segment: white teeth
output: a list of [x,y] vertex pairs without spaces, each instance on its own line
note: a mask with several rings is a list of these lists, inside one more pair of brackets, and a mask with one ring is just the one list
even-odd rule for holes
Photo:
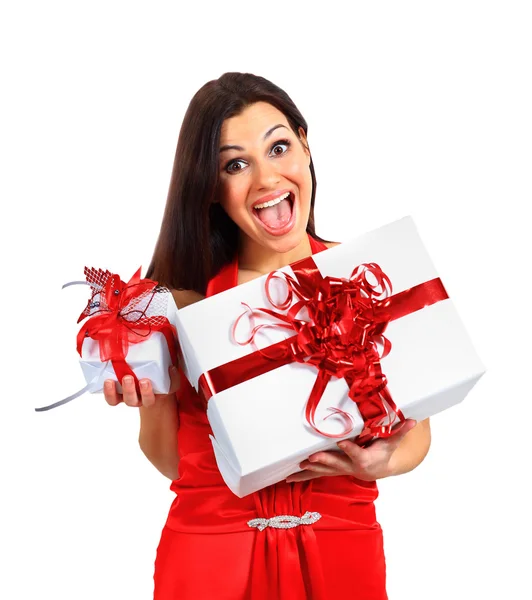
[[273,206],[279,203],[290,195],[290,192],[287,193],[273,200],[260,204],[254,206],[255,209],[260,209]]

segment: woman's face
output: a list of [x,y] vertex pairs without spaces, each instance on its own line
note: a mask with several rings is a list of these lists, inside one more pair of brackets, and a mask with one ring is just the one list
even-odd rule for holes
[[[288,252],[300,243],[306,230],[310,209],[312,182],[310,170],[310,153],[306,148],[307,142],[303,129],[299,128],[301,140],[295,135],[283,113],[265,101],[248,106],[240,115],[224,120],[221,131],[219,163],[220,175],[220,190],[219,201],[229,216],[240,228],[243,244],[258,244],[278,252]],[[239,146],[240,148],[226,148],[226,146]]]

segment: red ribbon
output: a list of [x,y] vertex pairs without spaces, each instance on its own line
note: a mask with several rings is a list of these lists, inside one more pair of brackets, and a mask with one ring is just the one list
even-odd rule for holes
[[[89,337],[99,342],[100,359],[103,363],[110,359],[119,383],[126,374],[134,378],[137,392],[140,393],[137,377],[126,361],[129,345],[145,341],[157,330],[165,336],[173,365],[177,365],[177,359],[175,339],[177,329],[162,315],[147,316],[148,309],[153,301],[158,283],[152,280],[140,278],[141,266],[129,281],[125,284],[118,275],[106,272],[106,279],[100,292],[100,308],[82,327],[77,336],[77,351],[81,357],[84,338]],[[91,313],[92,298],[87,307],[80,315],[78,323]],[[87,267],[84,272],[89,273]]]
[[[315,424],[315,412],[326,387],[332,376],[344,378],[349,387],[348,395],[357,405],[364,422],[364,428],[356,440],[361,446],[376,438],[388,438],[398,430],[391,430],[397,419],[401,422],[406,418],[394,402],[387,387],[387,380],[379,361],[390,353],[392,343],[383,335],[389,322],[447,298],[447,293],[440,279],[436,278],[392,296],[392,286],[389,278],[376,263],[361,264],[353,270],[349,279],[321,276],[312,256],[291,265],[297,280],[285,273],[272,272],[266,280],[265,289],[269,302],[278,310],[288,310],[284,313],[265,308],[249,309],[250,317],[260,312],[277,318],[282,323],[253,326],[249,339],[238,344],[254,344],[254,336],[263,327],[286,328],[295,332],[294,336],[204,373],[199,379],[199,391],[206,401],[216,393],[292,362],[311,364],[318,370],[317,378],[306,405],[305,418],[313,429],[324,436],[335,438],[344,437],[353,430],[352,416],[338,408],[329,410],[344,420],[346,427],[341,434],[332,434],[321,431]],[[285,280],[288,291],[285,302],[273,302],[270,293],[270,283],[275,278]],[[308,313],[308,319],[297,318],[303,308]],[[233,337],[237,325],[244,313],[233,324]]]

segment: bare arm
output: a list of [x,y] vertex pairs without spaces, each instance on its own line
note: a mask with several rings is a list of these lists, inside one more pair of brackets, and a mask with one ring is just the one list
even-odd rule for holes
[[399,475],[411,471],[419,465],[425,458],[429,450],[431,442],[431,431],[429,418],[419,422],[407,433],[393,453],[390,459],[388,476]]
[[139,406],[140,422],[139,445],[146,458],[155,466],[158,471],[171,480],[178,479],[178,466],[179,460],[177,440],[179,421],[178,407],[176,393],[157,399],[153,406]]
[[[143,453],[159,472],[173,481],[179,477],[178,468],[179,459],[177,439],[179,424],[179,412],[178,408],[179,386],[176,392],[166,395],[156,395],[153,402],[145,402],[143,397],[142,405],[139,405],[140,427],[138,442]],[[195,292],[182,290],[171,292],[179,309],[202,299],[203,297]],[[150,382],[148,394],[152,395]]]

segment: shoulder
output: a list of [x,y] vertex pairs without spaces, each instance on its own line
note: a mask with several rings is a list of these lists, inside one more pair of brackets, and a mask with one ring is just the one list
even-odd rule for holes
[[175,302],[178,309],[180,309],[199,301],[204,299],[204,296],[192,290],[180,290],[170,289]]
[[324,244],[328,247],[326,248],[331,248],[340,244],[340,242],[324,242]]

